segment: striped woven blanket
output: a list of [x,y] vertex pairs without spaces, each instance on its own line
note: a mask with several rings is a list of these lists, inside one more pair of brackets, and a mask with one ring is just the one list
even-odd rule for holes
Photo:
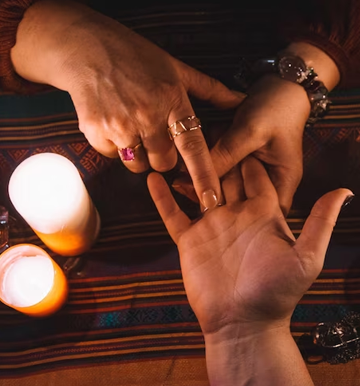
[[[98,241],[91,250],[83,256],[84,265],[82,271],[69,277],[70,297],[64,308],[53,316],[42,319],[29,318],[0,303],[0,386],[145,385],[207,385],[203,338],[195,316],[186,300],[176,248],[169,237],[148,194],[145,175],[133,175],[117,160],[110,160],[98,154],[87,142],[78,129],[76,114],[68,94],[57,89],[32,96],[0,95],[0,203],[9,208],[11,216],[11,243],[29,242],[46,248],[13,208],[8,198],[7,185],[11,173],[20,162],[31,155],[42,152],[55,152],[65,156],[75,163],[102,218],[102,227]],[[304,220],[316,199],[327,191],[344,185],[359,195],[360,171],[360,89],[332,92],[333,103],[329,115],[312,129],[306,130],[304,137],[304,177],[295,198],[288,222],[295,235],[299,234]],[[252,45],[228,23],[232,16],[228,11],[215,8],[202,13],[193,11],[184,16],[177,8],[172,13],[134,14],[128,11],[119,19],[163,46],[186,62],[228,83],[236,69],[238,56],[233,47],[243,47],[248,54],[266,45],[264,38],[254,34]],[[338,222],[328,253],[324,271],[301,300],[292,317],[292,333],[297,340],[320,321],[336,321],[350,311],[360,311],[360,234],[360,204],[354,200],[351,206],[345,209]],[[360,365],[357,360],[344,365],[334,366],[324,363],[308,366],[317,385],[360,385]],[[195,101],[195,109],[206,131],[213,125],[229,126],[232,118],[232,112],[216,111]],[[240,27],[245,31],[251,29],[252,17]],[[172,36],[163,33],[165,26],[172,26]],[[61,265],[64,259],[48,251]],[[190,212],[195,209],[187,202],[182,202]],[[273,51],[274,47],[267,45],[264,50]],[[223,44],[225,32],[227,45]]]

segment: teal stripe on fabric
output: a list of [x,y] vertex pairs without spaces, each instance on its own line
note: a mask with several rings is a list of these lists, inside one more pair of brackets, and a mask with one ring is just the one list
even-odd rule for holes
[[347,99],[351,97],[357,97],[358,100],[360,97],[360,89],[358,88],[355,88],[351,89],[333,89],[329,95],[331,97],[346,97]]
[[75,112],[74,106],[69,94],[66,92],[58,90],[50,91],[49,92],[32,95],[18,95],[10,94],[0,95],[0,119],[28,119],[53,115],[71,113]]

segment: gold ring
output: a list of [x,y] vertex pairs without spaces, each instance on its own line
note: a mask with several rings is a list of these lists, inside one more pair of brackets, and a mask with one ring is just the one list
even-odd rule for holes
[[168,132],[171,140],[185,132],[201,129],[201,123],[199,119],[195,116],[189,116],[185,118],[184,119],[178,120],[171,124],[168,128]]
[[123,162],[134,161],[135,159],[135,153],[136,149],[142,146],[142,142],[141,142],[136,145],[132,147],[119,148],[118,150],[120,157]]

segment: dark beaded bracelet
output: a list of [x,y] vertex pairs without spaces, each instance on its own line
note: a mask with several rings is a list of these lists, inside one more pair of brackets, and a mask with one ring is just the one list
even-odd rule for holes
[[326,114],[332,101],[328,100],[328,91],[323,82],[317,79],[317,75],[313,68],[307,67],[303,59],[298,56],[283,54],[281,56],[257,60],[252,64],[244,58],[241,59],[240,68],[238,72],[234,76],[237,83],[244,91],[256,80],[262,75],[269,73],[275,73],[279,74],[281,78],[301,85],[305,90],[308,96],[311,107],[311,111],[306,125],[312,125]]
[[330,323],[331,322],[321,323],[314,327],[311,333],[314,344],[320,348],[325,360],[331,364],[346,363],[352,360],[360,358],[360,314],[353,312],[349,312],[340,322]]

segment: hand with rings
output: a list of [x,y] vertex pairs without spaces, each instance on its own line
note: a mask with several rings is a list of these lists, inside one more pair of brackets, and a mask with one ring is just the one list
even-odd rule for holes
[[[18,28],[16,45],[12,48],[11,57],[16,72],[24,78],[39,83],[46,83],[70,93],[78,117],[79,127],[91,145],[102,154],[109,157],[120,157],[126,167],[133,172],[140,173],[151,168],[160,172],[171,170],[176,165],[179,151],[193,180],[196,192],[204,206],[212,205],[220,197],[220,186],[199,122],[189,131],[187,127],[197,121],[187,93],[201,99],[206,100],[220,108],[234,108],[242,102],[242,96],[231,91],[220,82],[194,69],[174,58],[159,47],[118,22],[77,2],[45,0],[29,6]],[[173,140],[169,139],[168,126],[171,132],[176,129]],[[183,131],[179,130],[180,122],[184,122]]]

